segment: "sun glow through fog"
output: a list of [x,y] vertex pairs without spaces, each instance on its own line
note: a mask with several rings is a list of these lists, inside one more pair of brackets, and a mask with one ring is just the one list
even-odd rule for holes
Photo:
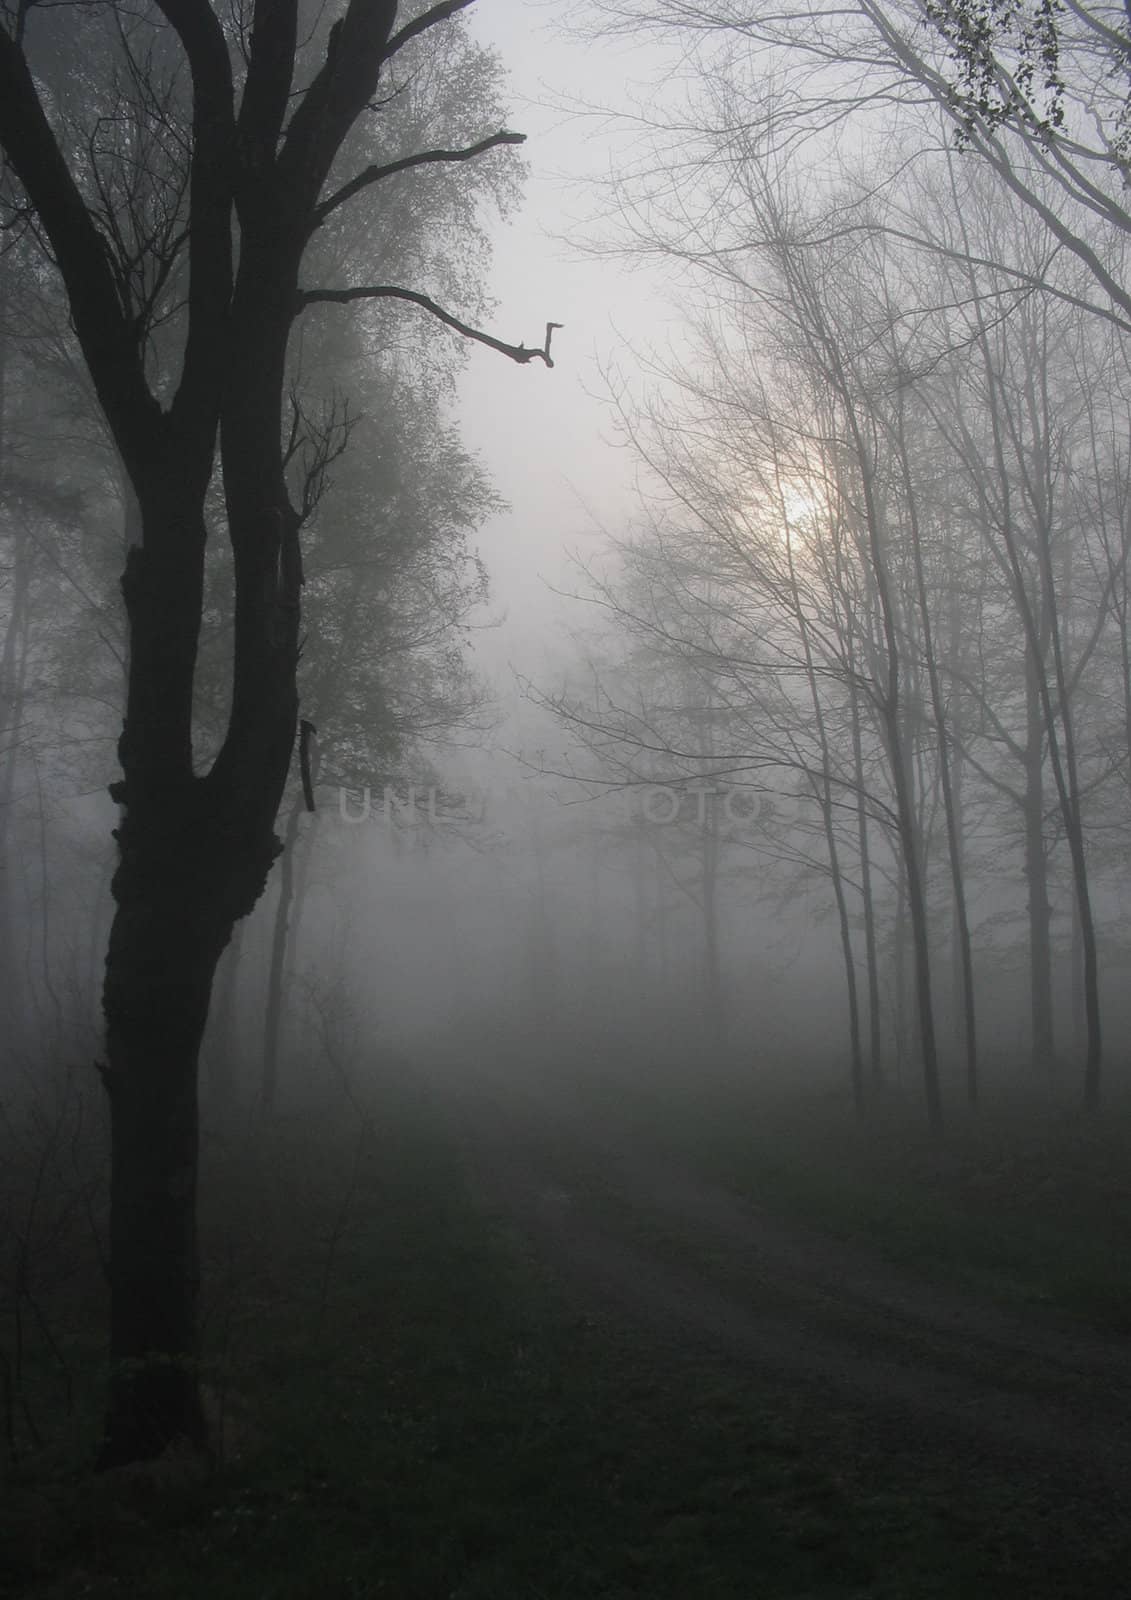
[[779,483],[777,487],[777,499],[773,514],[778,536],[781,543],[810,540],[825,507],[825,501],[817,485],[799,476]]

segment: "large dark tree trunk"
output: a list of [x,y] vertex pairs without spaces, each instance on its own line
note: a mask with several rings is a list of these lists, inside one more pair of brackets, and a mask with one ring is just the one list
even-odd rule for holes
[[217,936],[183,905],[148,908],[138,903],[118,906],[107,965],[106,1008],[112,1147],[110,1254],[111,1270],[111,1369],[109,1406],[101,1462],[105,1466],[156,1456],[177,1436],[203,1446],[205,1430],[198,1385],[197,1308],[199,1277],[196,1230],[196,1182],[198,1146],[197,1061],[219,949]]
[[114,889],[117,907],[110,938],[104,995],[107,1053],[104,1074],[110,1105],[112,1156],[110,1239],[111,1333],[110,1399],[100,1463],[103,1467],[158,1455],[178,1437],[202,1446],[206,1432],[199,1395],[197,1329],[199,1274],[195,1217],[198,1143],[198,1062],[216,968],[241,904],[257,894],[276,844],[270,835],[263,841],[256,873],[254,854],[230,855],[217,845],[217,829],[226,820],[221,809],[197,805],[185,819],[184,831],[162,826],[159,841],[133,846],[135,817],[128,822]]
[[[195,1214],[198,1141],[198,1061],[217,964],[237,921],[257,903],[278,848],[272,825],[289,767],[297,707],[294,674],[296,650],[285,589],[264,585],[244,612],[242,675],[246,724],[239,760],[220,760],[207,777],[193,774],[192,695],[203,572],[205,482],[198,480],[193,494],[187,485],[175,506],[161,493],[141,507],[143,544],[129,552],[123,586],[131,637],[126,716],[119,748],[123,777],[111,790],[124,809],[116,835],[119,853],[103,1000],[106,1029],[104,1078],[110,1102],[112,1153],[110,1240],[111,1383],[101,1466],[156,1456],[178,1438],[202,1445],[205,1429],[199,1391],[196,1315],[199,1283]],[[284,626],[271,626],[282,603]]]

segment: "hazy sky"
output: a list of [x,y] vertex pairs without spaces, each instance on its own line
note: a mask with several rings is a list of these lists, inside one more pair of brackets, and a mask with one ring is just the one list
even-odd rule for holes
[[531,171],[521,215],[497,231],[491,290],[498,303],[491,331],[511,342],[540,343],[548,319],[565,325],[554,337],[555,368],[549,372],[540,362],[521,367],[476,347],[462,387],[461,420],[466,441],[484,460],[499,492],[513,508],[486,527],[480,546],[490,569],[497,611],[506,611],[506,625],[480,642],[480,654],[497,678],[505,679],[509,662],[534,673],[565,609],[546,587],[572,583],[565,552],[596,548],[595,521],[617,529],[631,509],[632,459],[616,446],[600,369],[611,361],[631,369],[634,349],[662,337],[673,312],[655,278],[609,258],[595,259],[571,242],[594,229],[580,220],[601,208],[598,180],[612,168],[624,133],[599,116],[568,113],[568,104],[625,107],[633,84],[655,66],[656,55],[635,42],[571,38],[560,25],[565,14],[579,15],[577,5],[526,0],[480,0],[470,14],[475,33],[498,50],[510,74],[511,125],[529,136],[524,153]]

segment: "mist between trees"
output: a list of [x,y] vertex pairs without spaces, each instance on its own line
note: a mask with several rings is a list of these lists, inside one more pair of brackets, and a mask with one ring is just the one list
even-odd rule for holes
[[[700,781],[681,790],[667,785],[650,785],[640,790],[628,786],[619,791],[621,819],[629,822],[638,811],[644,823],[669,824],[684,821],[692,815],[702,829],[708,827],[708,811],[721,807],[723,818],[729,823],[764,821],[773,806],[767,795],[753,799],[743,791]],[[407,789],[386,785],[376,804],[371,785],[352,791],[339,787],[337,813],[340,821],[350,826],[376,820],[388,825],[411,827],[439,823],[439,792],[434,785],[418,792],[411,784]],[[475,797],[475,806],[481,813],[490,802],[487,794]],[[458,819],[463,813],[458,809],[450,814]]]
[[[484,1028],[530,1037],[624,1040],[754,1073],[810,1070],[858,1108],[913,1100],[932,1128],[1004,1087],[1097,1109],[1125,1072],[1131,944],[1125,906],[1131,807],[1131,292],[1126,287],[1126,19],[1115,9],[994,13],[980,35],[977,7],[716,8],[624,1],[585,25],[675,39],[686,68],[614,171],[586,249],[650,266],[680,296],[675,347],[608,362],[606,388],[640,491],[546,624],[567,620],[556,669],[492,693],[469,663],[489,587],[474,536],[501,501],[451,420],[465,338],[553,383],[549,341],[509,345],[487,332],[488,217],[516,206],[521,178],[496,58],[472,42],[454,2],[399,19],[395,5],[240,10],[172,0],[151,9],[5,7],[0,31],[4,228],[0,273],[0,536],[3,566],[0,966],[20,1269],[4,1293],[14,1322],[29,1315],[32,1247],[41,1230],[108,1242],[114,1328],[106,1465],[207,1435],[198,1377],[197,1072],[202,1062],[205,1139],[362,1081],[381,1052],[412,1055]],[[9,1448],[36,1425],[9,1400]],[[44,1163],[63,1198],[41,1215]]]
[[1098,83],[1091,69],[1115,44],[1102,11],[1076,13],[1048,31],[1024,10],[978,36],[974,9],[862,6],[848,12],[668,7],[607,7],[609,26],[677,33],[695,65],[685,103],[613,185],[621,238],[593,245],[668,265],[689,309],[680,355],[652,358],[651,381],[609,374],[624,436],[646,467],[642,512],[614,562],[590,573],[590,597],[630,648],[606,642],[589,672],[597,693],[547,701],[607,761],[613,752],[634,779],[673,760],[689,771],[753,774],[794,801],[765,839],[768,853],[824,877],[841,947],[855,1098],[882,1075],[882,986],[895,954],[894,1010],[914,1020],[930,1119],[942,1121],[939,1007],[957,1038],[967,1100],[979,1096],[978,983],[1000,995],[1010,969],[1028,978],[1029,1050],[1037,1077],[1078,1056],[1079,1091],[1095,1105],[1102,1083],[1101,945],[1115,986],[1127,960],[1120,899],[1127,792],[1126,472],[1125,69],[1117,53]]

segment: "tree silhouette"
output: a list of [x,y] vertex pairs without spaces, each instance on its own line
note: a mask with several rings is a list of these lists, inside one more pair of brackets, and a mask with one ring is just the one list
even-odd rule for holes
[[[550,361],[549,340],[538,350],[494,340],[420,290],[391,284],[313,286],[302,281],[308,247],[325,222],[406,170],[477,159],[520,138],[507,130],[487,131],[468,148],[373,156],[380,139],[380,94],[391,63],[406,64],[471,0],[445,0],[397,27],[397,0],[349,0],[335,20],[301,17],[299,0],[258,0],[245,17],[201,0],[162,0],[143,14],[121,5],[54,12],[25,1],[5,6],[0,31],[0,133],[14,222],[40,237],[64,284],[74,333],[136,502],[138,530],[122,578],[130,654],[119,756],[116,903],[102,998],[107,1037],[102,1072],[111,1108],[111,1386],[102,1465],[155,1456],[179,1436],[203,1444],[206,1431],[197,1381],[197,1060],[216,965],[236,922],[255,906],[280,847],[273,827],[292,757],[298,713],[303,507],[288,488],[287,349],[295,317],[314,301],[404,299],[519,362]],[[204,596],[209,494],[218,465],[232,562],[235,622],[227,731],[207,771],[193,759],[193,690]],[[83,64],[68,86],[59,61]]]

